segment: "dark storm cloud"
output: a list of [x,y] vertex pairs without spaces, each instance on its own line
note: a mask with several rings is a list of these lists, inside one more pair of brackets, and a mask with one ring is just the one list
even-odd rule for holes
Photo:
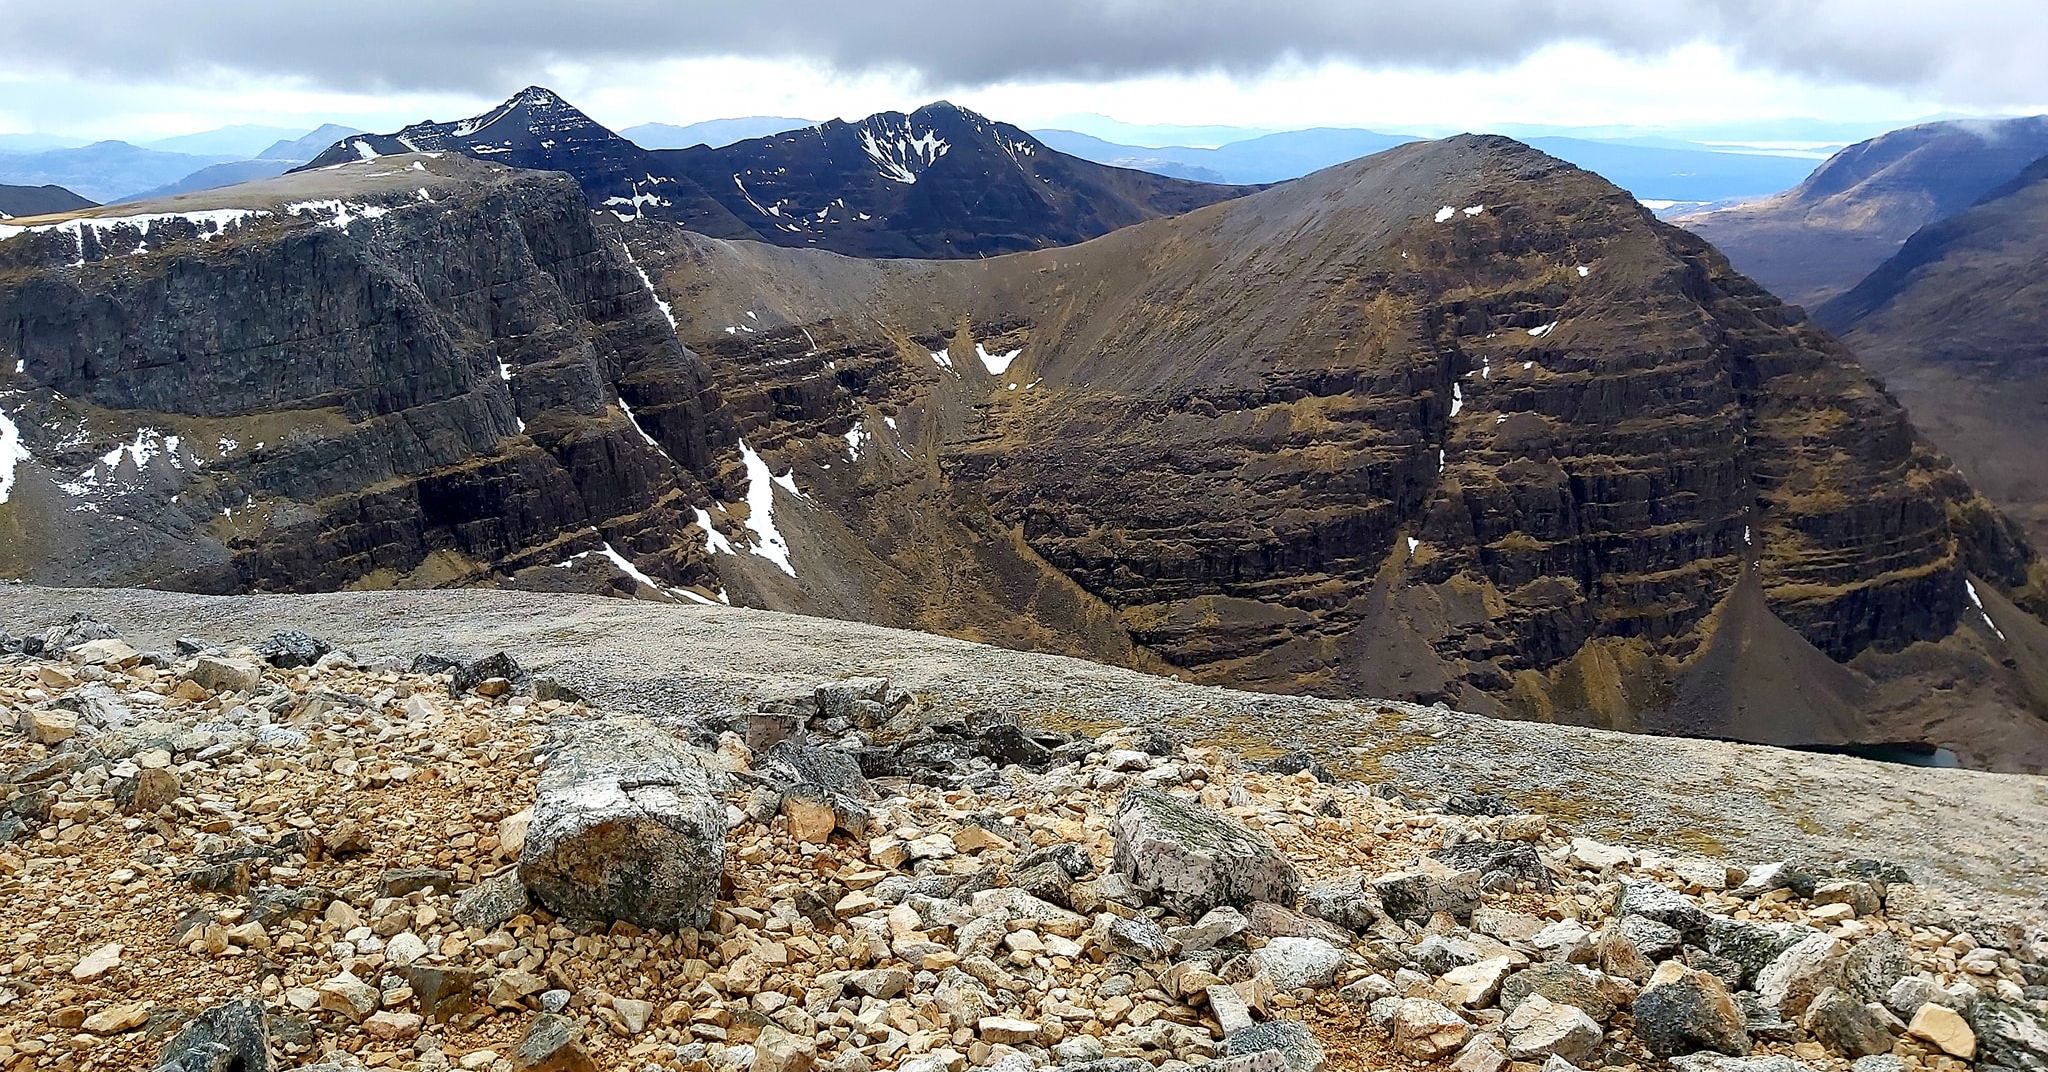
[[2038,0],[1418,0],[794,0],[663,3],[656,0],[491,0],[358,0],[351,4],[300,0],[94,0],[85,6],[36,0],[0,0],[0,63],[138,81],[216,69],[296,78],[334,89],[503,91],[555,60],[590,64],[715,55],[803,58],[846,71],[910,70],[932,87],[1206,71],[1254,72],[1291,58],[1462,69],[1510,63],[1551,42],[1584,40],[1626,54],[1651,54],[1694,41],[1718,42],[1751,63],[1826,79],[1907,88],[1940,88],[1959,101],[2039,96],[2038,64],[2048,33]]

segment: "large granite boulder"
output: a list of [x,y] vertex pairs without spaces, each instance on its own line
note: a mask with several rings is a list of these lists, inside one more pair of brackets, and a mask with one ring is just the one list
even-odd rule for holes
[[585,722],[559,730],[539,782],[532,824],[527,835],[518,874],[533,898],[563,917],[622,921],[666,931],[701,925],[722,881],[727,826],[725,806],[709,773],[685,743],[643,720]]
[[1300,881],[1297,872],[1269,838],[1199,804],[1149,789],[1129,790],[1119,804],[1112,823],[1114,868],[1136,889],[1151,895],[1159,904],[1190,920],[1218,906],[1270,902],[1292,907],[1299,895]]

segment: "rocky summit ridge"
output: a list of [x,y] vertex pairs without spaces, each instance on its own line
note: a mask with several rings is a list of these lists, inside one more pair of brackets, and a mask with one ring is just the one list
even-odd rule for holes
[[368,159],[421,152],[453,152],[514,167],[567,173],[596,208],[623,221],[663,219],[705,234],[863,256],[965,258],[1083,241],[1126,225],[1234,197],[1249,188],[1187,181],[1099,164],[1052,150],[1025,131],[942,101],[908,112],[883,112],[852,123],[840,120],[715,147],[647,150],[603,126],[550,90],[530,86],[490,111],[459,122],[421,122],[389,135],[354,135],[337,141],[303,169],[332,168]]
[[[1687,1072],[1877,1072],[2048,1067],[2048,975],[2039,914],[1996,891],[1933,884],[1945,846],[1902,842],[1850,858],[1808,851],[1734,860],[1695,840],[1629,846],[1585,836],[1568,808],[1522,809],[1502,795],[1339,777],[1308,753],[1252,758],[1153,727],[1058,728],[1029,711],[849,670],[847,651],[885,659],[917,641],[875,629],[863,649],[812,647],[836,672],[794,676],[773,627],[804,624],[755,611],[623,606],[648,620],[736,619],[764,657],[750,664],[699,652],[732,701],[623,712],[595,695],[633,696],[629,678],[562,654],[635,648],[621,631],[550,642],[529,614],[534,653],[477,650],[513,619],[475,593],[428,593],[471,604],[472,629],[432,617],[409,595],[200,600],[156,593],[98,593],[113,618],[148,617],[135,633],[40,603],[56,593],[0,588],[0,729],[6,812],[0,827],[0,916],[19,955],[0,972],[0,1067],[153,1070],[393,1069],[1023,1072],[1302,1072],[1390,1067],[1485,1072],[1674,1068]],[[1920,822],[1967,826],[1991,796],[1912,799]],[[1122,674],[1132,704],[1220,692]],[[343,632],[238,634],[266,614],[300,614]],[[1764,750],[1635,738],[1638,749]],[[1985,787],[2024,779],[1950,771],[1938,776]],[[1061,660],[988,651],[1055,673]],[[2022,820],[2012,849],[2038,853]],[[199,623],[221,633],[159,640]]]

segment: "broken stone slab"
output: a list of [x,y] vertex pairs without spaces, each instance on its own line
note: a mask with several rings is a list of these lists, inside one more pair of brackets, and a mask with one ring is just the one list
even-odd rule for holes
[[1603,1032],[1599,1024],[1583,1010],[1574,1006],[1553,1002],[1539,994],[1531,994],[1514,1007],[1502,1023],[1509,1057],[1518,1060],[1530,1060],[1555,1055],[1576,1063],[1583,1062],[1594,1055],[1603,1040]]
[[1152,895],[1158,903],[1186,919],[1196,919],[1221,904],[1242,905],[1263,901],[1292,907],[1301,888],[1298,873],[1269,838],[1194,802],[1146,788],[1135,788],[1123,795],[1111,825],[1114,867],[1134,888]]
[[1475,870],[1454,868],[1434,859],[1426,858],[1415,869],[1386,874],[1374,881],[1372,887],[1386,916],[1397,921],[1425,923],[1440,911],[1462,921],[1470,919],[1480,900],[1481,874]]
[[251,693],[260,685],[262,678],[262,667],[250,661],[209,655],[199,656],[187,676],[190,680],[214,693]]
[[1438,1002],[1425,999],[1388,997],[1375,1001],[1371,1007],[1371,1016],[1388,1031],[1396,1051],[1415,1060],[1430,1061],[1457,1051],[1470,1038],[1470,1025],[1455,1012]]
[[624,921],[652,929],[673,930],[703,925],[722,880],[727,830],[726,806],[711,776],[688,745],[642,719],[583,722],[559,729],[537,787],[534,811],[517,876],[536,900],[567,919]]
[[452,910],[453,917],[465,926],[487,931],[494,930],[513,918],[527,911],[531,904],[531,897],[516,868],[509,868],[479,882],[458,896]]
[[1820,992],[1841,982],[1843,963],[1849,948],[1841,940],[1816,931],[1781,952],[1757,974],[1756,987],[1760,1005],[1782,1019],[1797,1020]]
[[1502,984],[1499,1000],[1501,1008],[1513,1010],[1531,995],[1540,995],[1552,1002],[1570,1005],[1585,1011],[1596,1021],[1605,1022],[1627,998],[1623,984],[1600,973],[1577,965],[1553,962],[1537,964],[1509,976]]

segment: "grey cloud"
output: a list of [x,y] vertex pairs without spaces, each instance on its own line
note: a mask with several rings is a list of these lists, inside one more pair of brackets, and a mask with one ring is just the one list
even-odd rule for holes
[[550,60],[591,64],[720,55],[806,58],[846,71],[909,70],[932,88],[1214,70],[1251,73],[1292,58],[1462,69],[1513,62],[1554,41],[1585,41],[1627,54],[1649,54],[1698,40],[1717,41],[1757,65],[1828,79],[1942,92],[1955,103],[1994,104],[2039,96],[2038,57],[2048,51],[2048,24],[2036,0],[1412,0],[730,0],[724,3],[596,0],[570,5],[551,0],[358,0],[350,5],[277,0],[212,0],[174,5],[157,0],[94,0],[89,16],[47,0],[0,0],[0,63],[132,80],[223,68],[259,75],[298,77],[328,89],[500,92],[529,80]]

